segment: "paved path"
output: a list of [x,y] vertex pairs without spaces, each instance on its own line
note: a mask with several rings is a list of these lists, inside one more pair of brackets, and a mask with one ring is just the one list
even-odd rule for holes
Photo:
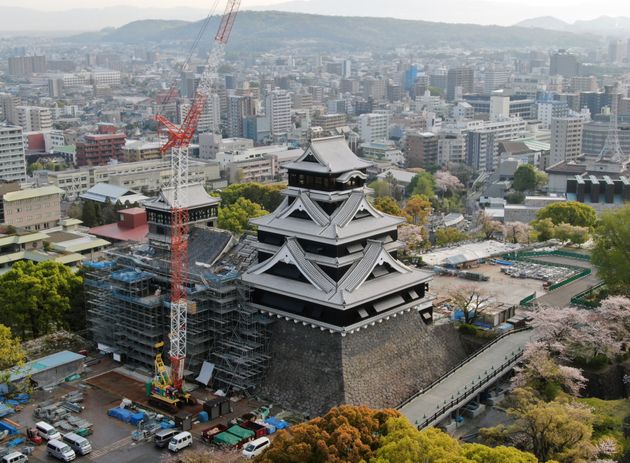
[[[505,336],[487,349],[462,366],[452,374],[405,405],[400,410],[413,423],[421,424],[441,409],[440,414],[425,425],[435,425],[452,411],[459,408],[476,396],[480,391],[470,396],[470,392],[473,387],[480,387],[481,390],[497,381],[503,374],[493,374],[493,368],[497,369],[509,362],[511,366],[519,360],[521,350],[531,341],[535,331],[527,330]],[[453,400],[457,401],[460,397],[462,401],[451,406],[446,405]],[[483,383],[481,388],[478,383]]]

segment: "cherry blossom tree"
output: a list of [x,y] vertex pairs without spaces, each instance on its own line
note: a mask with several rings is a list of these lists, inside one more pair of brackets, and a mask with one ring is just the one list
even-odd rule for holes
[[529,242],[529,232],[530,228],[527,224],[520,222],[512,222],[506,224],[504,228],[505,237],[506,241],[516,244],[519,243],[525,243]]
[[437,190],[442,194],[450,190],[450,191],[454,192],[463,190],[464,186],[457,177],[453,175],[447,171],[439,171],[434,174],[435,183]]

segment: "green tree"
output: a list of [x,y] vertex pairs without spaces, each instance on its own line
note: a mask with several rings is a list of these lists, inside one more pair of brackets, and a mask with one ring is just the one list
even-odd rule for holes
[[45,166],[41,163],[37,161],[35,162],[34,162],[27,167],[27,172],[30,176],[35,171],[44,169]]
[[31,261],[22,261],[14,264],[11,270],[0,276],[0,298],[3,302],[0,306],[0,319],[7,321],[9,326],[24,339],[37,337],[63,327],[69,326],[68,317],[73,310],[85,310],[82,306],[73,309],[73,302],[80,305],[81,301],[76,299],[82,288],[82,278],[74,273],[69,267],[53,262],[35,263]]
[[252,183],[233,184],[218,192],[221,198],[223,207],[229,206],[235,203],[238,199],[242,197],[260,205],[265,211],[274,211],[281,203],[283,199],[282,190],[286,188],[286,184],[274,184],[270,185],[266,184],[251,182]]
[[374,202],[374,207],[380,211],[384,213],[396,216],[403,217],[407,220],[409,220],[409,216],[403,212],[403,211],[396,200],[390,196],[385,196],[377,198]]
[[93,201],[87,200],[82,203],[81,218],[84,226],[89,227],[94,227],[98,225],[98,221],[96,204]]
[[392,197],[392,193],[391,189],[390,184],[383,180],[377,180],[371,183],[367,186],[374,190],[374,195],[376,198],[387,197]]
[[236,202],[228,206],[219,208],[218,219],[218,225],[219,227],[237,234],[241,234],[245,230],[250,228],[249,220],[253,218],[259,217],[267,214],[267,211],[263,209],[260,205],[244,197],[240,197]]
[[555,227],[555,238],[565,242],[570,242],[577,245],[585,243],[589,238],[589,228],[587,227],[574,226],[566,223],[563,223]]
[[19,339],[13,336],[10,328],[4,325],[0,324],[0,371],[11,368],[21,363],[25,360],[26,356]]
[[604,212],[601,217],[600,223],[595,232],[595,245],[592,255],[592,261],[598,268],[598,275],[612,292],[621,294],[630,295],[630,204],[624,207],[613,211]]
[[524,193],[520,192],[510,192],[506,194],[505,198],[508,204],[521,204],[525,201],[525,197]]
[[594,455],[594,448],[591,443],[593,414],[590,409],[570,400],[547,402],[541,401],[528,389],[519,388],[514,391],[514,405],[507,410],[509,415],[514,418],[513,423],[492,428],[481,429],[481,435],[490,444],[504,444],[513,445],[525,451],[531,451],[541,462],[548,462],[553,459],[561,463],[568,463],[589,462]]
[[419,225],[426,223],[427,220],[432,211],[432,206],[430,201],[425,196],[415,195],[408,200],[403,212],[408,215],[412,224]]
[[454,243],[466,240],[468,238],[467,234],[454,227],[446,227],[438,229],[435,233],[435,240],[437,246],[444,246],[448,244]]
[[531,191],[536,189],[537,183],[537,171],[533,165],[529,164],[521,164],[516,170],[514,176],[514,180],[512,185],[515,190],[523,192],[524,191]]
[[537,220],[549,218],[556,225],[566,223],[574,226],[587,227],[593,227],[597,221],[597,216],[595,211],[591,206],[573,201],[555,203],[545,207],[537,213]]
[[477,444],[461,444],[454,438],[435,428],[429,428],[421,431],[412,426],[406,418],[392,418],[387,421],[385,434],[381,440],[380,446],[376,452],[374,457],[369,460],[370,463],[414,463],[418,462],[427,463],[537,463],[535,456],[509,447],[499,447],[493,448]]
[[425,196],[428,198],[433,198],[435,195],[435,191],[436,185],[435,180],[432,174],[428,172],[422,172],[417,175],[413,177],[406,189],[408,195],[418,195]]
[[545,172],[538,170],[536,172],[536,189],[541,189],[548,185],[548,176]]
[[556,228],[553,222],[550,218],[546,218],[532,222],[532,228],[535,235],[535,239],[538,241],[547,241],[554,238]]

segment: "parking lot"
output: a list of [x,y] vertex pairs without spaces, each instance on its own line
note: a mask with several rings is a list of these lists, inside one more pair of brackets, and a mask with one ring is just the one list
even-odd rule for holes
[[[166,461],[171,454],[167,449],[162,450],[155,447],[152,440],[135,442],[131,435],[137,427],[108,416],[106,411],[120,405],[122,397],[90,385],[91,379],[113,370],[118,366],[106,358],[101,363],[87,368],[86,375],[81,380],[62,384],[49,391],[38,390],[34,392],[29,403],[18,412],[5,418],[7,422],[16,424],[20,432],[24,435],[26,430],[40,420],[33,415],[34,410],[41,402],[60,399],[63,395],[73,391],[82,391],[84,398],[82,404],[85,409],[76,416],[93,423],[93,433],[87,437],[91,443],[93,451],[85,457],[78,457],[76,461],[86,460],[107,463],[157,462]],[[214,459],[224,462],[234,462],[240,458],[240,450],[221,451],[205,443],[201,438],[201,431],[217,424],[226,422],[258,408],[261,404],[249,399],[243,399],[237,402],[232,402],[233,413],[210,422],[192,424],[193,444],[191,448],[210,452]],[[33,454],[29,457],[29,461],[42,462],[58,461],[47,455],[45,445],[35,446]],[[200,400],[210,399],[214,397],[208,390],[198,389],[192,393]],[[32,445],[28,441],[23,445]],[[15,449],[21,449],[22,445]]]

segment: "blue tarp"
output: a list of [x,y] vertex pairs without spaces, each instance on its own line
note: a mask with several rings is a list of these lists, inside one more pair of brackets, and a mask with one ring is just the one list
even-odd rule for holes
[[0,418],[6,416],[13,414],[15,411],[14,409],[4,404],[0,403]]
[[289,427],[289,424],[287,422],[276,417],[270,417],[266,419],[265,418],[265,423],[271,424],[273,426],[278,430],[280,430],[285,429]]
[[8,431],[8,435],[13,435],[18,434],[18,429],[15,427],[7,423],[0,421],[0,431]]
[[108,410],[108,416],[118,419],[126,423],[137,425],[141,421],[145,419],[145,412],[135,412],[117,407],[112,409]]

